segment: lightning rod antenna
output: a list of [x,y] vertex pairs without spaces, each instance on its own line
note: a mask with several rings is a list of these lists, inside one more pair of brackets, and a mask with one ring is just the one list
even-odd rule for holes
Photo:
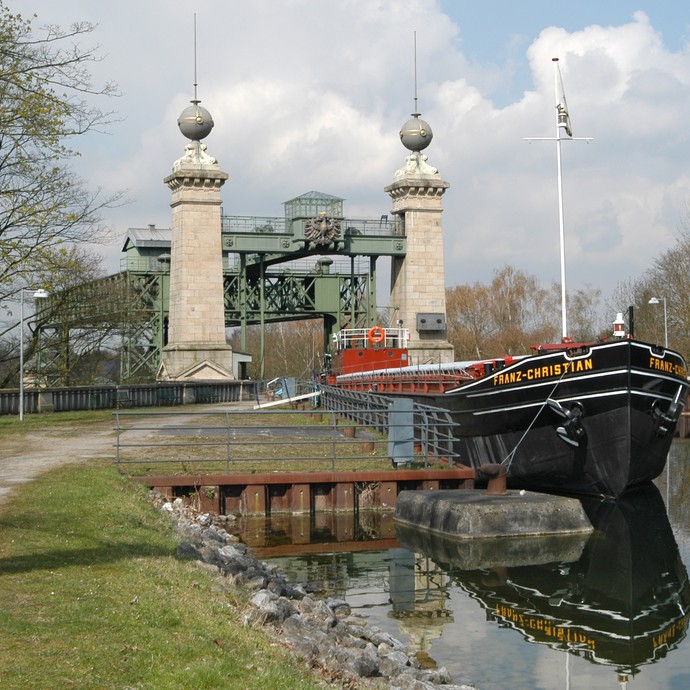
[[414,113],[419,115],[418,104],[417,81],[417,35],[415,30],[414,33]]
[[194,89],[194,98],[193,103],[199,103],[197,96],[197,34],[196,13],[194,13],[193,18],[193,38],[194,60],[194,81],[193,85]]
[[415,112],[412,113],[412,119],[407,121],[402,127],[400,131],[400,135],[401,141],[406,148],[413,152],[412,156],[419,166],[420,159],[419,152],[426,148],[431,142],[433,135],[431,128],[428,123],[420,119],[420,114],[418,110],[417,75],[417,69],[416,30],[414,33],[414,108]]

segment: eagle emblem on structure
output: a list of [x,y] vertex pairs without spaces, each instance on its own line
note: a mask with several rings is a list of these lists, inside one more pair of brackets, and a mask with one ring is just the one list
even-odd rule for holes
[[340,237],[340,220],[328,216],[323,211],[319,216],[307,220],[304,227],[305,238],[319,245],[327,245],[336,240]]

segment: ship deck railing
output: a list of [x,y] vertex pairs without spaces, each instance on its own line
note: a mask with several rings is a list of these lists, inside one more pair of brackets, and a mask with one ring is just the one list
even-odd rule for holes
[[[385,348],[406,348],[409,340],[409,329],[403,328],[373,327],[375,328],[360,328],[344,329],[334,334],[333,337],[334,344],[338,350],[358,349]],[[372,331],[382,334],[383,338],[379,342],[375,342],[372,336]]]

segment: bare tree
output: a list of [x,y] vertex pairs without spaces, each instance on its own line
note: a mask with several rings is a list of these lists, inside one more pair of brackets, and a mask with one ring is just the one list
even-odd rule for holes
[[655,297],[662,302],[665,298],[666,312],[666,324],[663,323],[664,310],[661,306],[654,307],[653,316],[656,334],[668,330],[669,345],[687,355],[690,354],[690,201],[685,206],[685,217],[681,220],[675,245],[655,259],[653,265],[644,278],[644,284],[647,289],[645,305],[650,297]]
[[454,346],[456,357],[461,360],[468,359],[480,359],[485,357],[496,330],[496,324],[490,316],[491,312],[491,293],[489,287],[475,282],[475,285],[461,285],[446,289],[447,334],[449,342]]
[[529,351],[529,345],[554,341],[557,331],[555,318],[558,313],[554,306],[553,292],[541,287],[536,277],[525,273],[510,266],[506,266],[496,271],[490,287],[492,304],[491,315],[496,325],[496,334],[493,340],[491,356],[497,356],[523,353]]
[[[605,329],[611,330],[611,326],[604,323],[605,319],[602,315],[602,290],[588,284],[583,288],[579,289],[574,293],[567,295],[568,322],[569,335],[575,342],[587,342],[603,338],[607,333]],[[613,322],[615,315],[613,315],[609,323]]]
[[535,277],[509,266],[505,266],[495,272],[494,277],[489,285],[479,284],[455,286],[446,290],[448,337],[455,349],[457,359],[464,359],[497,357],[528,352],[530,345],[554,341],[558,328],[556,323],[557,313],[554,291],[543,288]]

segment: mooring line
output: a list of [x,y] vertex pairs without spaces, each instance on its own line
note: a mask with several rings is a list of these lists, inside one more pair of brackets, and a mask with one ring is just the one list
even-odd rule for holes
[[514,456],[521,443],[529,432],[546,405],[548,404],[548,400],[552,397],[556,389],[565,375],[565,371],[556,382],[550,394],[546,398],[538,410],[533,419],[523,433],[518,442],[510,453],[501,461],[500,465],[506,465],[507,470],[509,470]]

